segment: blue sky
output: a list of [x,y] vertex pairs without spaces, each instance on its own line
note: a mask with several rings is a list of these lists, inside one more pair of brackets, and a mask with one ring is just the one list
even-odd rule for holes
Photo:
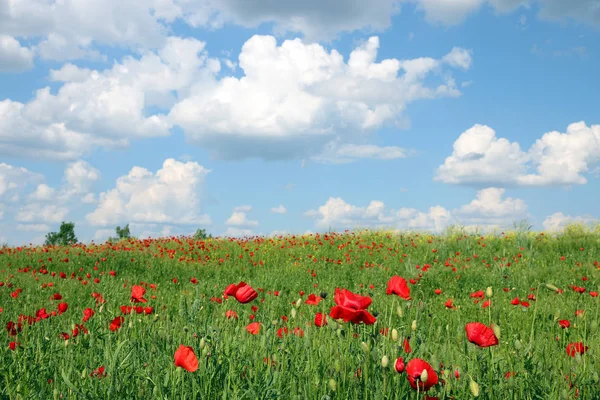
[[216,235],[299,233],[367,227],[440,231],[453,224],[484,229],[504,229],[525,218],[538,230],[560,230],[568,221],[596,222],[600,171],[599,79],[600,9],[597,0],[475,0],[277,1],[246,2],[239,0],[72,1],[29,0],[0,5],[0,242],[9,244],[42,243],[46,232],[57,230],[61,221],[74,221],[80,241],[105,240],[119,226],[130,223],[132,234],[141,237],[190,234],[200,227]]

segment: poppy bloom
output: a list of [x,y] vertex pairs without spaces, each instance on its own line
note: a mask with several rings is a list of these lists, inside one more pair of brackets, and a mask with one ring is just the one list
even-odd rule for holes
[[59,315],[67,311],[68,307],[68,304],[64,302],[62,302],[57,305]]
[[289,329],[286,327],[280,327],[277,332],[277,336],[280,336],[278,337],[283,338],[283,335],[287,335],[289,333]]
[[310,305],[318,305],[319,303],[322,299],[320,296],[316,296],[315,294],[309,294],[308,298],[305,302],[305,304]]
[[258,293],[251,286],[247,285],[245,285],[237,290],[235,294],[236,301],[237,299],[240,303],[244,304],[248,303],[252,301],[258,297]]
[[109,327],[111,331],[115,331],[119,329],[124,321],[124,317],[120,316],[115,318],[111,321],[111,323]]
[[104,366],[101,366],[96,369],[89,375],[92,377],[105,377],[106,375]]
[[569,328],[570,326],[571,325],[569,320],[563,319],[558,321],[561,328],[566,329],[564,328]]
[[174,355],[174,361],[176,367],[181,367],[190,372],[195,372],[198,368],[198,360],[194,352],[192,347],[186,346],[182,344],[177,350]]
[[232,319],[230,318],[238,319],[238,314],[233,310],[229,310],[225,312],[227,313],[225,314],[227,319]]
[[453,299],[448,299],[445,304],[445,307],[449,309],[453,309],[457,308],[453,305]]
[[322,327],[326,325],[327,325],[326,315],[323,313],[317,313],[315,316],[314,324],[318,327]]
[[494,346],[498,344],[498,339],[491,328],[479,322],[466,323],[465,329],[467,334],[468,340],[473,343],[481,347],[487,347]]
[[83,321],[84,322],[88,321],[95,313],[93,309],[91,308],[87,308],[83,310],[83,312],[84,316]]
[[411,349],[409,340],[406,337],[403,342],[403,350],[408,354],[412,352],[412,349]]
[[246,326],[246,330],[250,333],[254,335],[257,335],[260,331],[260,323],[258,322],[253,322]]
[[361,322],[365,323],[367,325],[371,325],[376,322],[376,318],[365,309],[373,302],[371,298],[353,293],[349,290],[336,288],[334,296],[334,300],[337,305],[331,308],[330,313],[330,317],[334,319],[342,319],[346,322],[350,321],[357,324]]
[[14,351],[19,344],[18,342],[13,341],[9,343],[9,348],[10,350]]
[[519,305],[520,303],[520,299],[517,297],[515,297],[512,301],[511,299],[511,304],[514,305]]
[[225,289],[224,294],[226,296],[235,296],[236,293],[238,289],[247,285],[246,283],[242,281],[238,284],[231,284]]
[[569,344],[568,344],[566,348],[566,354],[574,358],[577,353],[582,354],[586,352],[589,348],[588,346],[584,346],[582,342],[573,342]]
[[405,364],[403,359],[404,358],[400,357],[396,359],[394,367],[397,372],[400,373],[404,372],[405,368]]
[[386,294],[390,295],[394,294],[407,300],[411,300],[410,294],[410,290],[405,279],[399,276],[394,276],[388,281],[387,285]]
[[[428,391],[432,387],[438,383],[438,376],[429,363],[419,358],[415,358],[408,362],[406,369],[407,377],[412,388],[416,390],[418,385],[419,390],[424,391]],[[421,380],[423,371],[427,371],[427,379]]]
[[131,301],[136,303],[140,302],[145,303],[148,301],[143,297],[146,291],[144,287],[136,285],[132,285],[131,296]]

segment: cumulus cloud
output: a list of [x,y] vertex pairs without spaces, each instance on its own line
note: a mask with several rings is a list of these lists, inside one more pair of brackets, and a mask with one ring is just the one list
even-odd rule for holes
[[16,229],[21,231],[32,232],[47,232],[51,229],[48,225],[44,224],[17,224]]
[[34,173],[23,167],[17,167],[4,163],[0,163],[0,199],[6,198],[10,195],[19,194],[28,186],[26,185],[34,184],[43,180],[44,178],[41,174]]
[[555,232],[563,230],[566,225],[573,223],[581,223],[585,225],[597,222],[599,220],[590,216],[576,216],[566,215],[561,212],[557,212],[545,218],[543,222],[543,226],[544,230]]
[[388,209],[382,201],[372,200],[366,207],[362,207],[349,204],[340,198],[329,198],[324,205],[315,210],[309,210],[303,215],[317,219],[316,225],[319,230],[330,227],[341,228],[372,227],[388,227],[397,229],[442,231],[451,224],[458,224],[466,226],[482,226],[486,227],[511,225],[516,219],[521,219],[527,216],[527,206],[521,199],[503,198],[504,189],[496,188],[487,188],[477,192],[476,199],[458,209],[451,211],[439,205],[433,206],[424,212],[413,208]]
[[[372,37],[352,51],[346,64],[342,55],[335,50],[329,52],[319,44],[308,44],[299,39],[285,41],[278,46],[275,37],[255,35],[245,43],[239,56],[239,66],[245,73],[241,78],[227,77],[217,81],[193,87],[187,97],[177,103],[169,113],[169,122],[181,126],[191,141],[211,150],[216,157],[228,159],[259,157],[266,159],[299,158],[317,153],[333,143],[339,147],[334,150],[356,158],[358,148],[348,143],[364,140],[369,132],[386,125],[405,124],[404,110],[408,104],[416,100],[461,95],[452,77],[443,73],[448,68],[470,66],[468,52],[458,49],[452,50],[448,59],[422,58],[408,60],[388,59],[376,62],[380,39]],[[401,148],[363,147],[369,157],[384,158],[395,158],[405,155]],[[435,81],[437,75],[437,85],[427,86],[425,82]]]
[[322,163],[341,164],[351,163],[360,159],[370,159],[389,160],[403,158],[412,153],[402,148],[395,146],[362,145],[350,144],[345,144],[339,145],[333,142],[327,144],[321,154],[311,157],[311,160]]
[[240,228],[234,227],[230,227],[220,236],[233,237],[240,238],[245,236],[248,237],[254,236],[256,235],[253,230],[249,229]]
[[29,48],[21,46],[18,40],[8,35],[4,35],[0,33],[0,72],[21,72],[33,68],[33,62],[34,52]]
[[46,205],[31,203],[20,208],[15,217],[15,221],[31,223],[35,222],[48,223],[57,223],[63,221],[70,211],[66,207],[54,204]]
[[67,185],[66,191],[70,194],[77,194],[86,196],[90,192],[92,183],[96,181],[100,178],[100,172],[95,168],[85,161],[81,160],[69,164],[64,173],[64,179]]
[[282,205],[280,205],[277,207],[271,208],[271,212],[278,214],[283,214],[287,213],[287,209]]
[[26,104],[7,99],[0,102],[0,154],[63,160],[75,160],[87,152],[100,147],[113,148],[126,146],[131,139],[170,135],[170,126],[164,114],[147,112],[148,107],[170,108],[175,102],[175,96],[184,96],[193,83],[209,81],[220,68],[218,61],[207,58],[204,49],[205,43],[197,40],[169,37],[157,52],[146,52],[138,59],[128,56],[120,63],[115,63],[113,67],[100,72],[67,64],[58,70],[51,71],[51,78],[62,84],[56,94],[52,94],[49,87],[39,89],[32,100]]
[[53,199],[55,194],[56,190],[44,183],[37,186],[35,191],[29,195],[29,199],[33,201],[49,201]]
[[231,216],[227,220],[225,225],[229,225],[239,227],[246,227],[257,226],[259,225],[258,221],[254,220],[248,220],[247,213],[252,211],[252,206],[241,206],[239,207],[235,207],[233,212]]
[[92,226],[103,226],[127,222],[173,224],[185,224],[206,225],[211,223],[210,217],[206,215],[200,215],[199,211],[202,205],[202,192],[206,176],[210,171],[195,162],[184,163],[171,159],[167,159],[155,174],[144,168],[136,166],[131,169],[129,173],[117,179],[115,188],[100,194],[99,203],[96,209],[85,217]]
[[438,169],[435,179],[446,183],[472,185],[497,185],[540,186],[586,184],[588,180],[584,175],[590,172],[600,161],[600,125],[587,126],[584,122],[569,124],[565,133],[553,131],[545,134],[533,144],[527,152],[521,150],[519,143],[496,137],[496,132],[488,126],[476,125],[461,134],[453,146],[453,152]]

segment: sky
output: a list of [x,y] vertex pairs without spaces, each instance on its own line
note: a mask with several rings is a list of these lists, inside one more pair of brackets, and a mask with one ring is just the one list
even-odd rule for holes
[[481,230],[508,229],[525,219],[535,230],[558,231],[568,222],[594,223],[600,216],[597,205],[600,194],[600,1],[596,0],[253,0],[0,0],[0,244],[42,244],[46,233],[58,230],[61,221],[73,221],[80,242],[101,242],[114,235],[116,226],[130,225],[132,235],[142,238],[193,234],[199,227],[216,236],[280,235],[363,228],[441,232],[452,225]]

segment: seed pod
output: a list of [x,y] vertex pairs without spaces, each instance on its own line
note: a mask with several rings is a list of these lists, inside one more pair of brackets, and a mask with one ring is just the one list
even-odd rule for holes
[[302,298],[299,298],[295,303],[295,307],[298,308],[299,308],[302,303]]
[[495,324],[491,324],[493,325],[491,326],[494,333],[497,338],[500,339],[501,334],[501,330],[499,326]]
[[297,314],[296,308],[293,308],[291,311],[291,317],[292,319],[296,318]]
[[396,342],[398,340],[399,336],[398,331],[396,329],[392,329],[392,331],[391,335],[392,341]]
[[369,347],[367,343],[363,342],[361,342],[361,345],[363,352],[368,353],[369,351]]
[[416,331],[417,327],[417,321],[415,320],[413,320],[411,325],[411,329],[413,332]]
[[201,337],[200,343],[199,345],[200,349],[204,349],[205,345],[206,345],[204,336],[202,339]]
[[485,293],[488,298],[491,298],[493,294],[493,291],[491,286],[489,287],[487,287]]

